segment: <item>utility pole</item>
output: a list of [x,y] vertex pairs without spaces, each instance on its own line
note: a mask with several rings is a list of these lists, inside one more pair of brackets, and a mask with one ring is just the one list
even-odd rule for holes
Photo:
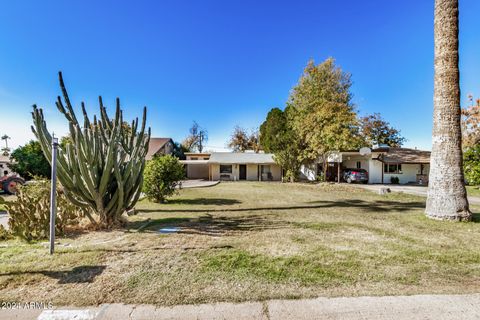
[[50,208],[50,254],[54,254],[55,231],[55,227],[56,205],[56,175],[57,159],[58,139],[53,134],[52,143],[52,152],[51,175],[51,185]]

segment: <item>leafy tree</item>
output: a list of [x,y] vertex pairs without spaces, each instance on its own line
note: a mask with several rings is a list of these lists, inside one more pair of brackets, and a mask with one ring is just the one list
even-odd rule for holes
[[331,58],[316,66],[313,60],[308,63],[298,83],[293,89],[289,98],[289,104],[292,108],[293,128],[306,147],[301,154],[302,159],[309,159],[313,160],[319,157],[325,158],[331,152],[358,148],[361,144],[362,140],[359,134],[358,123],[355,110],[351,100],[352,96],[350,90],[352,83],[350,74],[344,72],[336,66],[333,59]]
[[239,126],[235,126],[234,130],[228,143],[228,147],[231,148],[236,152],[244,152],[247,150],[254,150],[255,152],[259,152],[261,148],[260,149],[259,135],[258,130],[253,130],[248,134],[247,130]]
[[379,144],[385,144],[391,147],[401,147],[406,139],[400,135],[400,131],[392,127],[391,127],[390,123],[386,121],[382,118],[380,113],[376,113],[364,116],[359,119],[360,123],[360,133],[366,144],[370,145]]
[[198,149],[198,152],[202,152],[204,148],[204,143],[209,140],[208,139],[208,133],[205,129],[200,127],[196,121],[194,121],[191,128],[190,127],[189,132],[190,134],[186,137],[182,143],[183,146],[189,150],[187,151],[193,152]]
[[144,180],[143,191],[149,200],[162,203],[165,202],[166,198],[173,195],[180,181],[184,178],[185,174],[183,166],[176,157],[169,155],[158,156],[147,162],[144,174]]
[[31,179],[35,176],[49,178],[51,174],[51,167],[42,150],[41,146],[39,142],[34,140],[32,140],[25,145],[14,150],[11,155],[12,162],[8,165],[10,169],[26,179]]
[[185,160],[186,158],[185,153],[190,151],[189,150],[189,149],[183,145],[184,144],[178,142],[174,142],[173,153],[174,156],[181,160]]
[[471,100],[471,105],[466,108],[462,108],[461,126],[462,124],[462,145],[464,149],[475,146],[480,143],[480,99],[477,99],[475,104],[473,104],[473,97],[469,96],[470,102]]
[[284,148],[284,137],[286,132],[288,128],[286,115],[285,112],[278,108],[272,108],[267,115],[266,119],[260,127],[260,143],[263,147],[266,152],[275,152]]
[[480,143],[474,146],[467,149],[464,153],[464,171],[466,179],[470,185],[480,185]]
[[301,154],[304,148],[305,147],[292,127],[292,121],[291,117],[292,109],[291,105],[286,108],[284,112],[278,108],[273,108],[268,114],[266,119],[260,127],[260,142],[266,152],[274,153],[274,159],[284,170],[284,176],[288,181],[293,182],[295,179],[302,163],[301,158]]

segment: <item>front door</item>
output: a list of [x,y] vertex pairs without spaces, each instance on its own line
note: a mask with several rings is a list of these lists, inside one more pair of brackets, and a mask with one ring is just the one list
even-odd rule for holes
[[246,180],[246,165],[239,165],[239,180]]

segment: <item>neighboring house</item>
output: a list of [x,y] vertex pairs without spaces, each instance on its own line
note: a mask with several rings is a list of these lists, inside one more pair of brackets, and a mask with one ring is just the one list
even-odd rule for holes
[[282,177],[282,172],[281,168],[273,159],[273,154],[259,153],[252,153],[248,152],[242,153],[218,152],[214,152],[209,154],[198,154],[190,153],[186,154],[187,160],[180,160],[186,167],[187,178],[200,178],[212,180],[220,180],[237,181],[241,180],[258,181],[281,181]]
[[146,157],[146,160],[150,160],[156,155],[162,155],[173,154],[174,148],[174,143],[172,139],[170,138],[150,138],[150,140],[148,150]]
[[7,175],[9,175],[13,173],[8,166],[9,162],[10,164],[10,160],[9,156],[6,156],[2,154],[0,154],[0,177]]
[[[401,184],[405,184],[409,183],[416,184],[427,184],[428,180],[430,157],[430,151],[426,151],[406,148],[392,148],[385,146],[371,148],[371,154],[361,155],[359,151],[340,152],[329,157],[327,172],[327,180],[333,181],[337,181],[340,163],[340,173],[343,169],[350,168],[364,169],[368,172],[369,178],[368,183],[391,183],[391,177],[398,177]],[[302,167],[301,175],[308,180],[314,180],[317,175],[322,172],[322,164],[318,163],[312,165]]]

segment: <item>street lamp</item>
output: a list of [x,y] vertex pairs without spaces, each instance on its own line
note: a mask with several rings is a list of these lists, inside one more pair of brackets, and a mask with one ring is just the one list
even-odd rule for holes
[[50,207],[50,254],[54,253],[55,229],[56,202],[56,173],[57,159],[58,139],[54,135],[52,138],[52,151],[51,174],[51,184]]

